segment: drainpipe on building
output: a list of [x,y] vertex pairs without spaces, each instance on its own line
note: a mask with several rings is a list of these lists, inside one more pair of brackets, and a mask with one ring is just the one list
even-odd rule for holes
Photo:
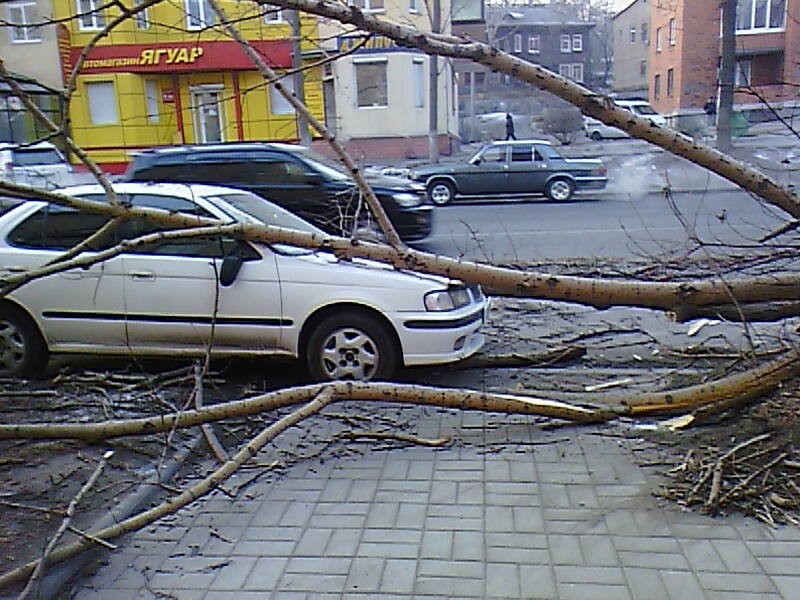
[[[439,161],[438,128],[438,56],[430,54],[429,61],[430,69],[429,76],[429,161],[435,163]],[[435,34],[440,33],[441,25],[441,9],[440,0],[433,0],[429,5],[431,9],[430,19],[431,23],[431,31]]]
[[[292,48],[291,53],[294,89],[294,95],[301,103],[305,104],[304,91],[304,77],[302,67],[302,57],[300,45],[301,36],[299,11],[295,10],[289,10],[289,18],[291,26],[291,40]],[[310,146],[311,142],[311,137],[305,117],[300,113],[296,111],[296,119],[299,143],[304,146]]]

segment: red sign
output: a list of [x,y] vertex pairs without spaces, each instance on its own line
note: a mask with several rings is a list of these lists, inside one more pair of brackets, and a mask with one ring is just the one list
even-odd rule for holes
[[175,102],[174,90],[170,89],[163,89],[161,92],[162,103],[167,104],[171,104]]
[[[233,41],[198,42],[178,42],[169,44],[97,46],[90,51],[82,66],[81,72],[85,74],[119,72],[148,73],[168,73],[198,71],[250,70],[257,68],[237,43]],[[274,41],[251,41],[251,45],[269,67],[276,68],[291,68],[291,41],[277,40]],[[72,47],[70,53],[70,70],[76,63],[84,48]]]

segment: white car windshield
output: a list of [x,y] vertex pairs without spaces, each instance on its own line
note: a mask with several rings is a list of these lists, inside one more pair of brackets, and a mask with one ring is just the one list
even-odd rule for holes
[[[313,234],[326,235],[322,231],[306,221],[286,210],[249,193],[231,193],[207,198],[219,208],[230,214],[237,221],[243,221],[240,215],[231,214],[230,207],[266,225],[295,230]],[[272,244],[273,248],[282,253],[289,254],[310,253],[314,250],[282,244]],[[228,207],[214,200],[225,202]]]

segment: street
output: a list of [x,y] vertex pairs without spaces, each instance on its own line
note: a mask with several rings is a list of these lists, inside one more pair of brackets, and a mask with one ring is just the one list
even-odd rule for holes
[[[533,198],[529,201],[488,202],[462,201],[437,209],[435,231],[422,249],[459,258],[499,263],[575,259],[635,259],[661,257],[697,246],[696,239],[708,245],[712,254],[726,244],[742,250],[762,246],[757,240],[783,224],[786,216],[778,209],[765,205],[727,181],[700,167],[639,140],[623,140],[596,142],[582,140],[560,149],[565,155],[601,157],[608,165],[609,185],[604,191],[578,194],[573,202],[562,204],[550,202],[543,198]],[[796,153],[797,144],[787,136],[763,133],[738,143],[737,152],[742,156],[785,185],[797,180],[797,164],[785,158]],[[672,190],[672,205],[663,190],[666,186]]]

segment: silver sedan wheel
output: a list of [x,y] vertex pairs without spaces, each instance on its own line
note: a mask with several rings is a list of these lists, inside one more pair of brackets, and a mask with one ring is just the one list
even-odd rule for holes
[[15,323],[9,320],[0,318],[0,375],[7,374],[15,374],[22,369],[26,355],[26,349],[24,333],[21,330]]
[[547,187],[547,196],[554,201],[567,201],[572,197],[574,189],[573,185],[568,181],[564,179],[559,179],[549,183]]
[[429,197],[432,202],[437,205],[445,205],[452,201],[454,194],[453,186],[449,182],[439,181],[432,184],[429,189]]
[[381,360],[378,344],[364,331],[350,327],[343,327],[330,332],[323,342],[321,360],[323,369],[329,380],[368,380],[373,378]]

